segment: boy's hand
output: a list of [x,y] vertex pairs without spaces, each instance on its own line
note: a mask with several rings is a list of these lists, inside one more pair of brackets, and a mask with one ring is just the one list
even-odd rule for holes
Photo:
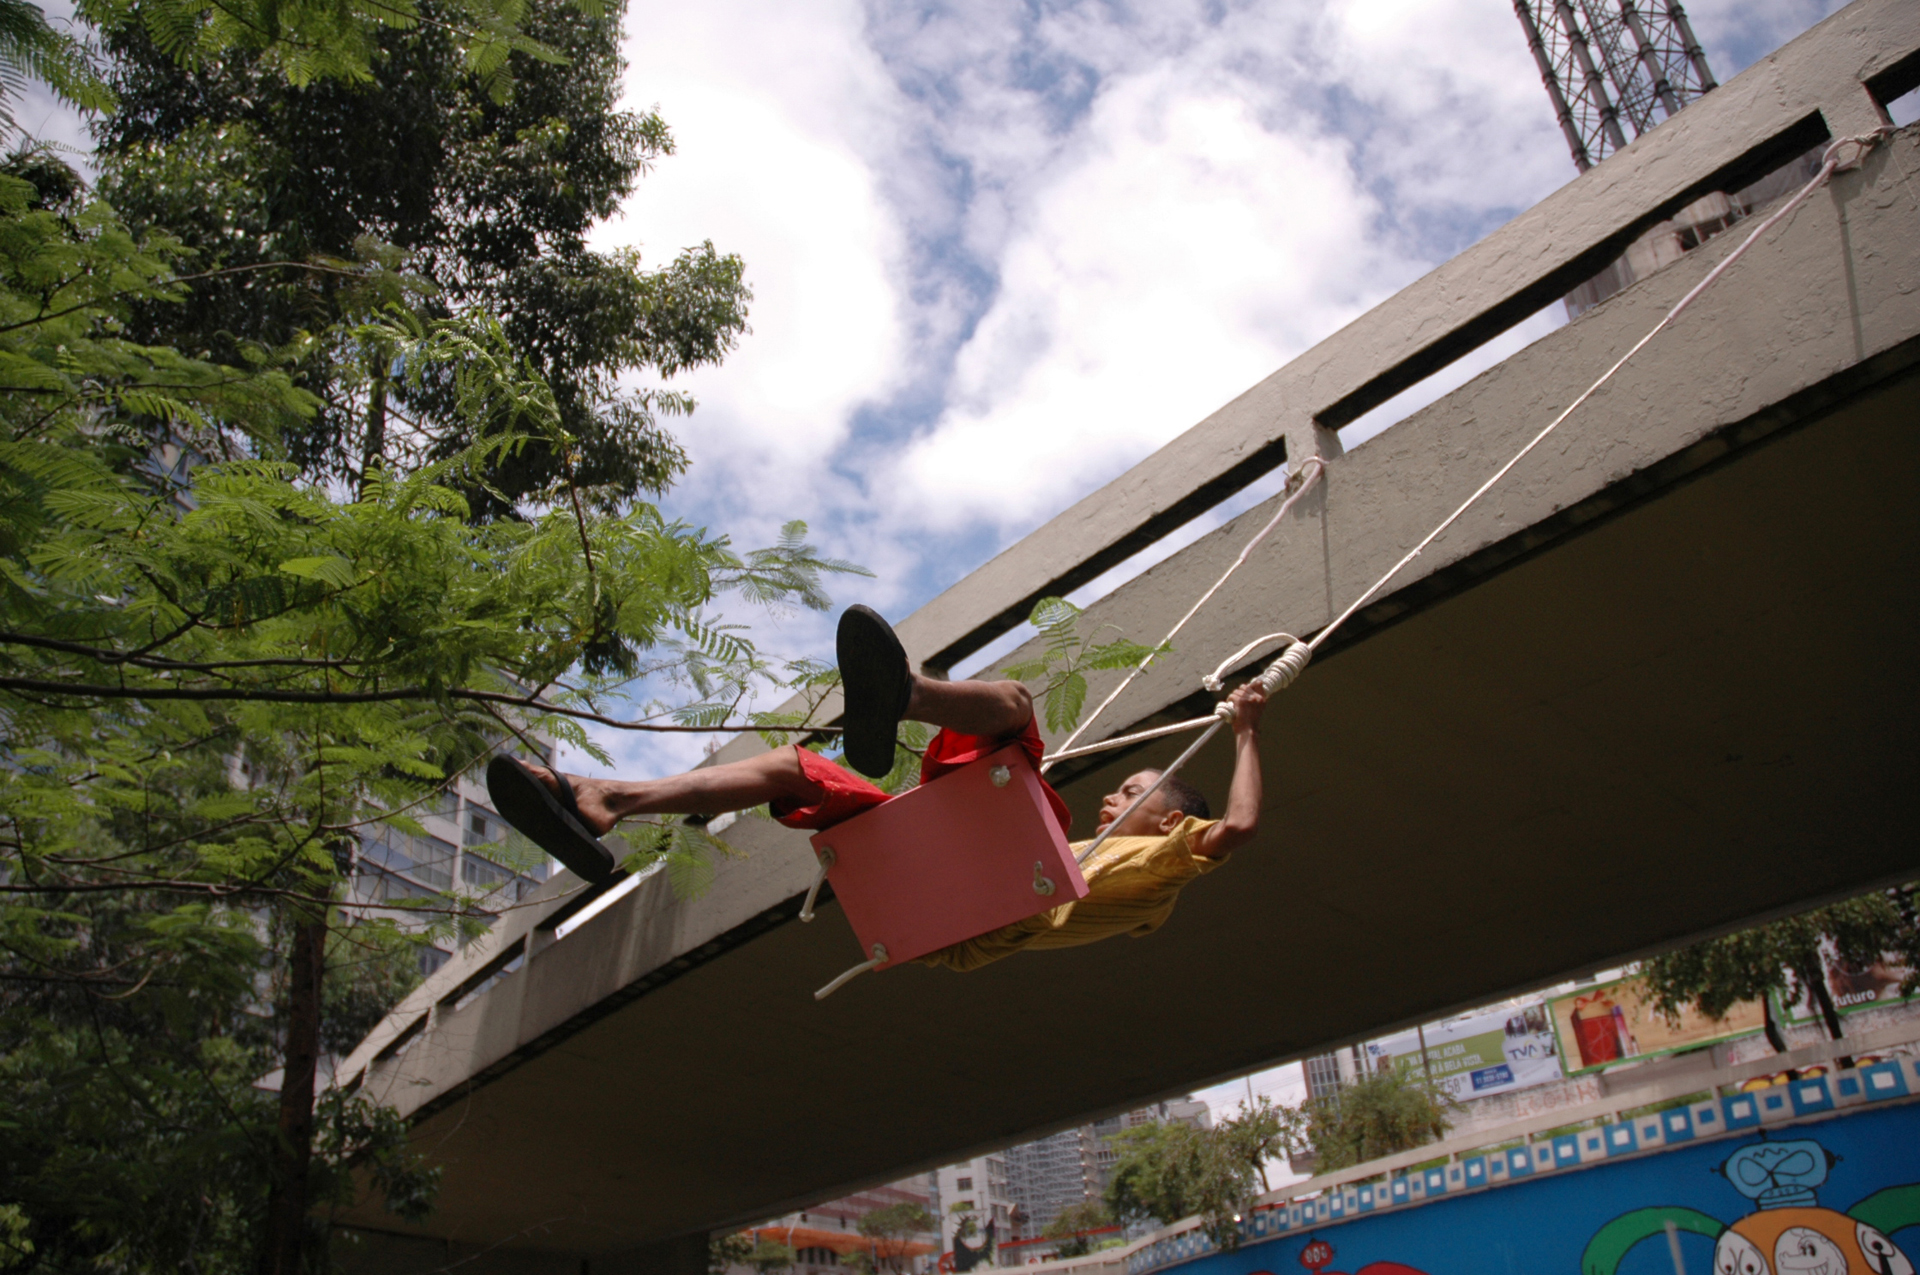
[[1236,689],[1229,697],[1228,701],[1234,708],[1233,728],[1237,734],[1258,734],[1262,714],[1267,701],[1267,694],[1256,679],[1247,683]]
[[1205,830],[1191,852],[1198,858],[1218,859],[1255,837],[1264,800],[1258,738],[1260,722],[1268,696],[1256,680],[1237,688],[1227,699],[1234,709],[1235,755],[1234,771],[1223,817]]

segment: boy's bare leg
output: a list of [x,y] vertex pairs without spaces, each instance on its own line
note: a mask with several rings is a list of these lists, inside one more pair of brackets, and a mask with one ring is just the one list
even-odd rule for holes
[[[750,808],[789,796],[806,806],[822,799],[825,790],[805,776],[792,747],[783,747],[753,758],[650,780],[629,781],[568,775],[583,820],[596,835],[604,834],[622,819],[647,814],[714,815]],[[559,791],[546,769],[529,764],[528,769],[542,782]]]
[[[817,803],[825,791],[805,775],[792,748],[784,746],[757,757],[651,780],[618,780],[568,775],[582,819],[596,835],[606,833],[623,819],[649,814],[714,815],[750,808],[782,798],[795,798],[801,806]],[[939,681],[915,674],[907,716],[965,734],[997,739],[1019,735],[1033,715],[1031,695],[1019,682]],[[529,764],[528,769],[557,793],[558,788],[545,768]]]
[[1021,733],[1033,715],[1032,696],[1020,682],[939,681],[913,673],[911,693],[905,716],[913,720],[922,721],[960,733],[988,738],[1007,738]]

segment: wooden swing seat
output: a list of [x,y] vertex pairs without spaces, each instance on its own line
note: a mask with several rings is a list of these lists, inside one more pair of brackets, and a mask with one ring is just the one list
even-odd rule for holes
[[1004,747],[815,835],[810,841],[827,869],[826,878],[874,968],[885,968],[989,932],[1089,894],[1088,887],[1027,753],[1017,744]]

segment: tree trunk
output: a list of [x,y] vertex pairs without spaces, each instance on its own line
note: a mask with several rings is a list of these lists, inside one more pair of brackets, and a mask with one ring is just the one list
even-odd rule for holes
[[[1830,1039],[1837,1041],[1843,1038],[1842,1024],[1824,976],[1824,966],[1819,972],[1819,976],[1807,981],[1808,985],[1819,1008]],[[1851,1056],[1842,1055],[1835,1058],[1839,1067],[1852,1068],[1855,1062]]]
[[1842,1025],[1824,976],[1824,969],[1819,969],[1813,977],[1801,976],[1801,981],[1807,988],[1818,1007],[1831,1040],[1840,1040],[1843,1035]]
[[286,1036],[277,1138],[274,1147],[264,1249],[260,1268],[262,1275],[303,1275],[308,1187],[314,1128],[314,1110],[327,926],[324,914],[316,918],[301,918],[293,932],[286,1016]]
[[1772,1011],[1772,998],[1770,994],[1763,994],[1760,999],[1763,1011],[1763,1031],[1770,1046],[1777,1053],[1787,1053],[1787,1044]]

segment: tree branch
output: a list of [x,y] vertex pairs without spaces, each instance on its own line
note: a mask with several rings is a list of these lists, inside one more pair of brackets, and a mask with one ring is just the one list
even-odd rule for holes
[[322,691],[204,687],[116,686],[0,676],[0,691],[121,700],[181,700],[207,702],[232,701],[319,704],[347,704],[450,699],[521,707],[627,730],[669,733],[748,733],[771,729],[802,730],[818,734],[838,734],[841,728],[828,726],[789,727],[747,724],[692,725],[620,720],[598,713],[561,706],[530,697],[456,687],[437,695],[423,686],[364,691]]

